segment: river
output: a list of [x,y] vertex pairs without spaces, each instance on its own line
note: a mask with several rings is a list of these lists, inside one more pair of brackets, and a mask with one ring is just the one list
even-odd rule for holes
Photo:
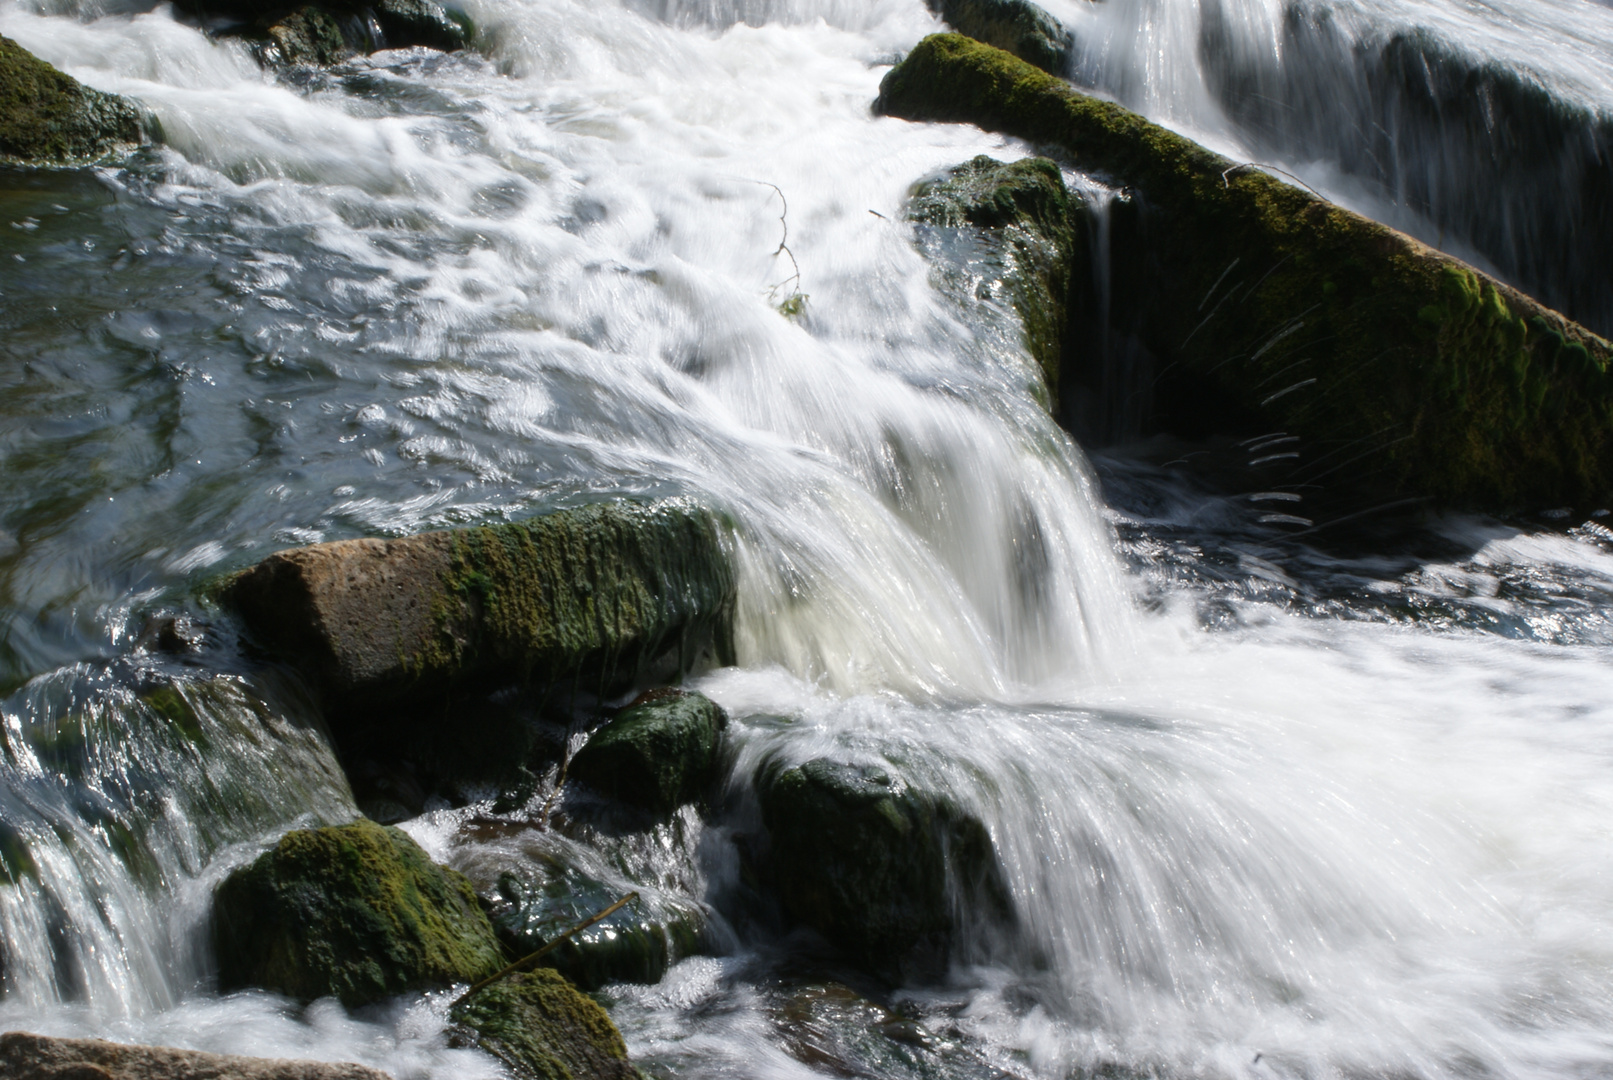
[[[604,494],[691,493],[738,521],[738,663],[696,681],[730,711],[738,757],[723,811],[706,823],[691,813],[616,855],[711,913],[711,954],[682,960],[660,984],[603,991],[638,1063],[656,1077],[1591,1077],[1613,1066],[1613,537],[1607,516],[1521,526],[1450,516],[1382,549],[1320,546],[1256,503],[1210,493],[1124,449],[1078,447],[1038,403],[1032,359],[937,291],[902,210],[914,182],[979,153],[1017,159],[1031,148],[974,129],[873,118],[868,107],[893,59],[939,25],[918,0],[470,0],[478,48],[454,55],[402,50],[275,78],[235,44],[122,0],[0,0],[0,32],[91,85],[135,98],[159,117],[166,141],[118,168],[0,173],[0,1028],[367,1062],[402,1080],[493,1076],[492,1059],[445,1045],[446,993],[359,1010],[214,990],[205,929],[211,886],[291,826],[352,818],[352,797],[301,688],[256,666],[201,594],[210,578],[289,545],[514,517]],[[1370,175],[1347,136],[1319,145],[1325,122],[1278,124],[1228,111],[1207,39],[1254,64],[1272,86],[1343,87],[1371,44],[1412,29],[1529,78],[1588,116],[1613,110],[1613,9],[1588,0],[1351,0],[1283,6],[1272,0],[1058,0],[1047,5],[1076,33],[1075,78],[1242,160],[1259,160],[1436,243],[1462,224],[1473,190],[1396,176],[1469,176],[1465,149],[1404,135],[1405,161]],[[900,763],[981,816],[1001,857],[1020,933],[966,943],[939,986],[838,988],[847,975],[743,919],[736,839],[756,823],[749,772],[763,758],[825,754]],[[440,807],[404,825],[436,858],[471,869],[495,847],[472,808]],[[1517,253],[1554,221],[1511,214],[1513,233],[1450,239],[1446,248],[1525,281],[1539,267]],[[1321,13],[1348,31],[1335,69],[1292,51],[1281,28]],[[177,656],[149,647],[152,626],[173,615],[193,639]],[[1497,205],[1544,205],[1548,189],[1496,191]]]

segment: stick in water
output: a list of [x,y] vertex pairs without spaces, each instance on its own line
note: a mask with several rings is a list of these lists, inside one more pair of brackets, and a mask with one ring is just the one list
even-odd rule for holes
[[509,975],[529,963],[542,958],[569,938],[603,920],[639,897],[639,893],[633,890],[609,906],[570,928],[535,952],[510,964],[493,975],[474,985],[452,1003],[450,1009],[457,1008],[478,992]]

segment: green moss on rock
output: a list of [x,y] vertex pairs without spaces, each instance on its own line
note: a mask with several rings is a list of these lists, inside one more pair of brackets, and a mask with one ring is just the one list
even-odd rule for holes
[[96,161],[137,146],[144,138],[142,113],[130,102],[120,97],[91,89],[37,58],[10,39],[0,36],[0,159],[10,159],[27,164],[57,164]]
[[456,1046],[476,1046],[501,1060],[519,1080],[640,1080],[628,1059],[622,1036],[603,1008],[551,969],[541,969],[530,973],[512,975],[482,990],[452,1014],[456,1025],[451,1041]]
[[[1041,370],[1050,408],[1056,411],[1072,262],[1077,256],[1075,233],[1071,224],[1072,201],[1057,165],[1046,158],[1028,158],[1007,165],[982,155],[918,186],[908,205],[908,217],[920,226],[920,244],[932,260],[944,264],[958,247],[955,234],[964,233],[970,241],[967,262],[984,262],[1000,287],[1020,321],[1025,345]],[[954,274],[940,282],[944,289],[950,279],[964,284],[969,294],[955,297],[965,304],[979,299],[980,286],[971,287],[967,274]]]
[[595,732],[571,762],[567,775],[605,795],[665,816],[684,804],[704,798],[716,782],[722,733],[728,723],[724,711],[704,695],[665,688],[642,696]]
[[1128,316],[1157,360],[1156,418],[1167,426],[1220,400],[1247,424],[1300,437],[1304,451],[1289,479],[1296,486],[1338,483],[1389,497],[1428,497],[1444,505],[1496,511],[1551,505],[1601,506],[1613,491],[1613,385],[1608,342],[1447,255],[1249,167],[1241,166],[1114,104],[1093,98],[1002,51],[958,35],[935,35],[921,43],[882,83],[876,111],[913,120],[967,122],[1060,150],[1076,167],[1106,176],[1131,191],[1133,204],[1113,235],[1113,294],[1134,306]]
[[213,927],[222,989],[258,986],[302,1000],[333,996],[352,1007],[414,989],[478,981],[502,967],[503,953],[467,879],[455,871],[434,864],[413,840],[397,829],[360,821],[348,825],[290,832],[254,863],[230,873],[215,893]]
[[770,845],[764,872],[788,916],[814,929],[877,974],[898,979],[941,971],[963,913],[1007,918],[1006,892],[986,827],[948,800],[915,788],[883,768],[844,764],[820,758],[786,770],[766,763],[757,776],[757,791]]
[[929,6],[955,31],[1008,52],[1043,70],[1056,75],[1063,73],[1068,66],[1073,46],[1073,37],[1059,22],[1038,6],[1026,0],[928,0]]

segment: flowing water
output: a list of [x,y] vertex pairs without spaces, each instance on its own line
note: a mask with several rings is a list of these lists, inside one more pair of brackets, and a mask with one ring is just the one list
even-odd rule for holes
[[[288,828],[357,813],[303,690],[252,665],[205,594],[208,581],[286,545],[524,515],[608,494],[691,493],[738,521],[739,663],[698,680],[732,715],[737,759],[723,808],[597,852],[600,876],[645,879],[710,915],[707,954],[682,960],[659,984],[604,989],[636,1059],[656,1077],[1599,1076],[1613,1069],[1613,538],[1600,519],[1534,530],[1447,519],[1413,545],[1353,554],[1310,548],[1256,501],[1211,495],[1133,456],[1086,457],[1042,410],[1034,367],[989,305],[960,310],[935,283],[901,211],[912,183],[980,152],[1013,159],[1029,148],[969,128],[873,119],[868,106],[891,60],[938,25],[917,0],[508,0],[471,3],[478,48],[455,56],[404,51],[274,78],[247,51],[138,4],[2,0],[0,32],[94,86],[134,96],[159,117],[167,142],[117,169],[0,173],[0,795],[0,1027],[379,1064],[399,1078],[494,1076],[492,1059],[445,1045],[446,994],[412,996],[360,1011],[214,990],[205,929],[210,887]],[[1001,856],[1018,928],[966,939],[940,985],[866,985],[750,912],[735,853],[757,818],[747,779],[759,761],[824,755],[893,763],[980,814]],[[1240,56],[1287,15],[1257,0],[1051,3],[1077,34],[1076,77],[1243,158],[1260,157],[1390,221],[1438,232],[1438,201],[1352,169],[1347,137],[1318,153],[1324,122],[1260,127],[1224,106],[1207,39]],[[1357,43],[1418,31],[1541,81],[1595,116],[1613,103],[1613,13],[1589,0],[1341,2],[1324,6]],[[469,871],[566,837],[491,832],[476,807],[438,809],[405,825],[434,855]],[[1426,174],[1462,172],[1464,150],[1386,134]],[[1490,192],[1504,206],[1544,200],[1539,188]]]

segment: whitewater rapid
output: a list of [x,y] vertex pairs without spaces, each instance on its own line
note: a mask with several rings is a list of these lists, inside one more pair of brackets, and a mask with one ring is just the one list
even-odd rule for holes
[[[6,686],[0,820],[37,852],[38,883],[0,887],[1,1027],[376,1063],[400,1078],[489,1076],[490,1060],[444,1044],[445,994],[364,1010],[213,992],[204,926],[209,887],[288,827],[357,813],[300,692],[257,673],[194,595],[208,577],[292,544],[517,516],[593,494],[693,493],[739,523],[739,664],[698,682],[732,713],[738,756],[727,817],[688,828],[665,866],[719,926],[717,955],[684,960],[659,986],[606,989],[635,1057],[655,1075],[1067,1076],[1092,1071],[1205,1076],[1588,1075],[1613,1061],[1613,769],[1608,621],[1613,533],[1521,534],[1480,522],[1443,522],[1450,556],[1326,558],[1286,541],[1239,508],[1118,458],[1089,459],[1045,414],[1031,358],[935,289],[902,210],[913,183],[979,153],[1015,159],[1032,148],[971,129],[872,118],[868,106],[893,58],[940,24],[917,2],[471,3],[478,49],[457,55],[399,51],[279,79],[160,8],[3,2],[0,31],[90,85],[135,97],[159,118],[166,142],[127,165],[35,183],[9,173],[0,215],[0,469],[0,682]],[[900,763],[981,815],[1002,858],[1021,927],[1011,940],[973,942],[943,987],[898,989],[890,1000],[937,1035],[927,1050],[878,1040],[842,1017],[838,1066],[798,1052],[789,948],[727,924],[752,766],[819,755]],[[1077,77],[1240,158],[1254,156],[1195,73],[1200,2],[1049,3],[1078,33]],[[1461,5],[1427,0],[1414,6],[1334,5],[1358,26],[1431,25],[1602,109],[1613,52],[1608,10],[1591,3]],[[437,857],[468,867],[480,856],[465,810],[440,809],[405,826]],[[136,647],[151,612],[192,615],[204,626],[199,653],[177,661]],[[1318,161],[1283,160],[1310,182],[1400,224],[1418,217]],[[150,694],[174,686],[197,708],[201,737],[173,742]],[[1276,7],[1228,3],[1256,32]],[[777,310],[795,292],[807,297],[799,319]]]

